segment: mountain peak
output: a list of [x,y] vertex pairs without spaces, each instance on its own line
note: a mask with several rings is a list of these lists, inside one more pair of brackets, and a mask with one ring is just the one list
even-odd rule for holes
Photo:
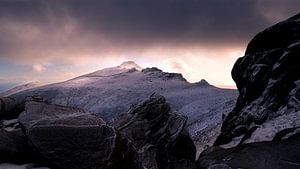
[[210,84],[204,79],[202,79],[198,82],[197,83],[198,85],[205,86],[210,86]]
[[130,69],[134,68],[138,70],[142,70],[142,67],[137,64],[133,61],[126,61],[124,62],[118,66],[118,67],[126,69]]

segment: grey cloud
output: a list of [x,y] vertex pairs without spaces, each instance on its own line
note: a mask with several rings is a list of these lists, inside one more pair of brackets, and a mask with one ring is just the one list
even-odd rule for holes
[[287,17],[295,13],[295,11],[300,10],[300,4],[299,0],[288,0],[283,3],[279,0],[209,0],[205,1],[199,0],[50,0],[0,0],[0,57],[9,57],[15,59],[19,57],[49,57],[49,53],[53,56],[72,53],[76,54],[109,52],[113,50],[119,50],[142,49],[149,46],[162,45],[167,45],[171,46],[176,45],[186,46],[195,45],[236,45],[245,44],[257,32],[273,23],[278,22],[278,17],[270,18],[275,15],[274,11],[281,12],[280,17]]

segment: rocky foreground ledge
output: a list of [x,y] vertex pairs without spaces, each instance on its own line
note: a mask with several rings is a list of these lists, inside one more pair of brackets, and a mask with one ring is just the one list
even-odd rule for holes
[[30,163],[35,163],[35,166],[45,166],[50,168],[65,169],[93,169],[185,169],[192,169],[196,167],[195,159],[196,149],[194,144],[186,128],[186,124],[187,118],[171,110],[164,97],[157,94],[154,94],[147,100],[131,109],[117,118],[109,125],[100,118],[93,114],[77,108],[46,104],[42,99],[28,98],[25,104],[24,111],[19,115],[18,120],[7,120],[2,125],[0,141],[0,152],[1,162],[7,162],[19,164]]

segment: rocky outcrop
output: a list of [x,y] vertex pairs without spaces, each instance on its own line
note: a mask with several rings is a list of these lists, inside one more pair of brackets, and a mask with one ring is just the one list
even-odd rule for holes
[[160,69],[159,69],[156,67],[151,67],[153,68],[148,68],[142,69],[142,73],[150,75],[163,79],[163,80],[176,79],[186,82],[188,81],[181,75],[183,74],[176,73],[172,73],[164,72]]
[[262,169],[296,169],[300,167],[300,135],[294,135],[294,136],[282,141],[264,142],[244,144],[233,148],[225,149],[213,147],[203,152],[200,156],[198,161],[199,169],[229,169],[233,168]]
[[222,145],[233,146],[238,144],[262,141],[271,141],[280,131],[300,127],[300,14],[298,14],[263,31],[255,36],[248,46],[244,57],[239,58],[232,69],[232,76],[237,85],[240,94],[236,105],[234,109],[227,117],[222,126],[221,133],[214,145]]
[[0,119],[10,119],[18,116],[21,111],[20,112],[17,108],[17,105],[15,99],[14,99],[10,97],[0,97]]
[[102,120],[94,115],[81,109],[67,107],[54,105],[49,105],[42,102],[30,101],[26,103],[25,110],[20,116],[19,120],[31,146],[39,156],[43,157],[45,161],[55,168],[86,169],[94,168],[101,169],[136,169],[140,168],[138,160],[137,153],[132,145],[126,138],[122,136],[112,127],[108,125]]
[[23,138],[16,135],[12,133],[10,133],[4,130],[0,129],[0,163],[6,162],[21,163],[29,162],[34,159],[33,156],[33,154],[27,143],[27,141]]
[[126,113],[122,114],[112,122],[113,126],[134,143],[139,152],[140,159],[143,163],[143,166],[148,169],[186,169],[195,168],[194,164],[196,149],[194,144],[186,128],[187,118],[177,113],[172,111],[169,105],[166,101],[164,97],[154,93],[149,99],[138,105],[133,107]]
[[20,115],[18,119],[5,120],[1,121],[0,140],[0,152],[1,166],[14,166],[9,163],[20,164],[15,166],[20,168],[30,166],[46,166],[52,168],[59,168],[82,169],[86,168],[105,169],[196,169],[195,157],[196,153],[196,148],[186,128],[187,118],[175,112],[173,112],[163,96],[153,94],[151,98],[138,105],[134,106],[126,113],[122,114],[112,122],[113,127],[107,124],[95,115],[78,108],[47,104],[42,97],[27,97],[25,105],[25,110]]
[[27,96],[25,97],[19,101],[16,101],[15,98],[11,97],[0,97],[0,119],[3,120],[10,120],[17,119],[20,114],[24,111],[25,103],[27,101],[28,101],[32,100],[41,102],[45,101],[42,97],[38,96]]

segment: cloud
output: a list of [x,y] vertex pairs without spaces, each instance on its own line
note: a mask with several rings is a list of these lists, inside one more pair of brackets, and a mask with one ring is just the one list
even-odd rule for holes
[[46,68],[42,65],[38,64],[34,64],[32,67],[32,70],[39,73],[43,72],[45,69]]
[[296,14],[300,12],[300,1],[298,0],[283,0],[285,1],[279,0],[257,0],[256,3],[256,8],[257,8],[259,13],[268,21],[271,23],[277,22],[281,20],[283,20],[292,15]]
[[[197,81],[197,79],[205,78],[215,83],[231,84],[230,71],[236,57],[241,56],[243,51],[247,44],[256,33],[269,26],[300,11],[300,0],[210,0],[206,1],[200,0],[62,0],[0,0],[0,63],[12,63],[16,65],[24,65],[34,72],[35,78],[55,81],[62,80],[73,76],[64,72],[73,72],[77,75],[112,65],[116,65],[125,60],[133,60],[138,61],[147,66],[161,66],[169,70],[181,72],[191,81]],[[19,82],[23,77],[28,80],[29,75],[15,73]],[[58,67],[64,67],[71,64],[74,68],[57,70]],[[61,74],[60,78],[53,74]],[[227,78],[222,80],[223,76]]]
[[[229,0],[212,0],[208,1],[188,0],[90,0],[83,1],[79,0],[53,0],[49,1],[41,0],[1,0],[0,5],[0,57],[13,62],[29,64],[33,62],[46,63],[58,60],[67,63],[93,58],[116,58],[124,55],[137,54],[156,47],[173,48],[184,48],[192,46],[211,46],[234,45],[238,44],[245,45],[254,34],[273,22],[292,14],[300,8],[298,0],[279,1],[261,0],[245,0],[241,1]],[[270,19],[270,15],[276,17]]]
[[172,72],[179,72],[181,73],[185,71],[190,71],[190,69],[188,65],[188,64],[185,63],[182,59],[178,58],[168,58],[164,60],[163,59],[163,64],[162,68],[164,68],[169,71]]

